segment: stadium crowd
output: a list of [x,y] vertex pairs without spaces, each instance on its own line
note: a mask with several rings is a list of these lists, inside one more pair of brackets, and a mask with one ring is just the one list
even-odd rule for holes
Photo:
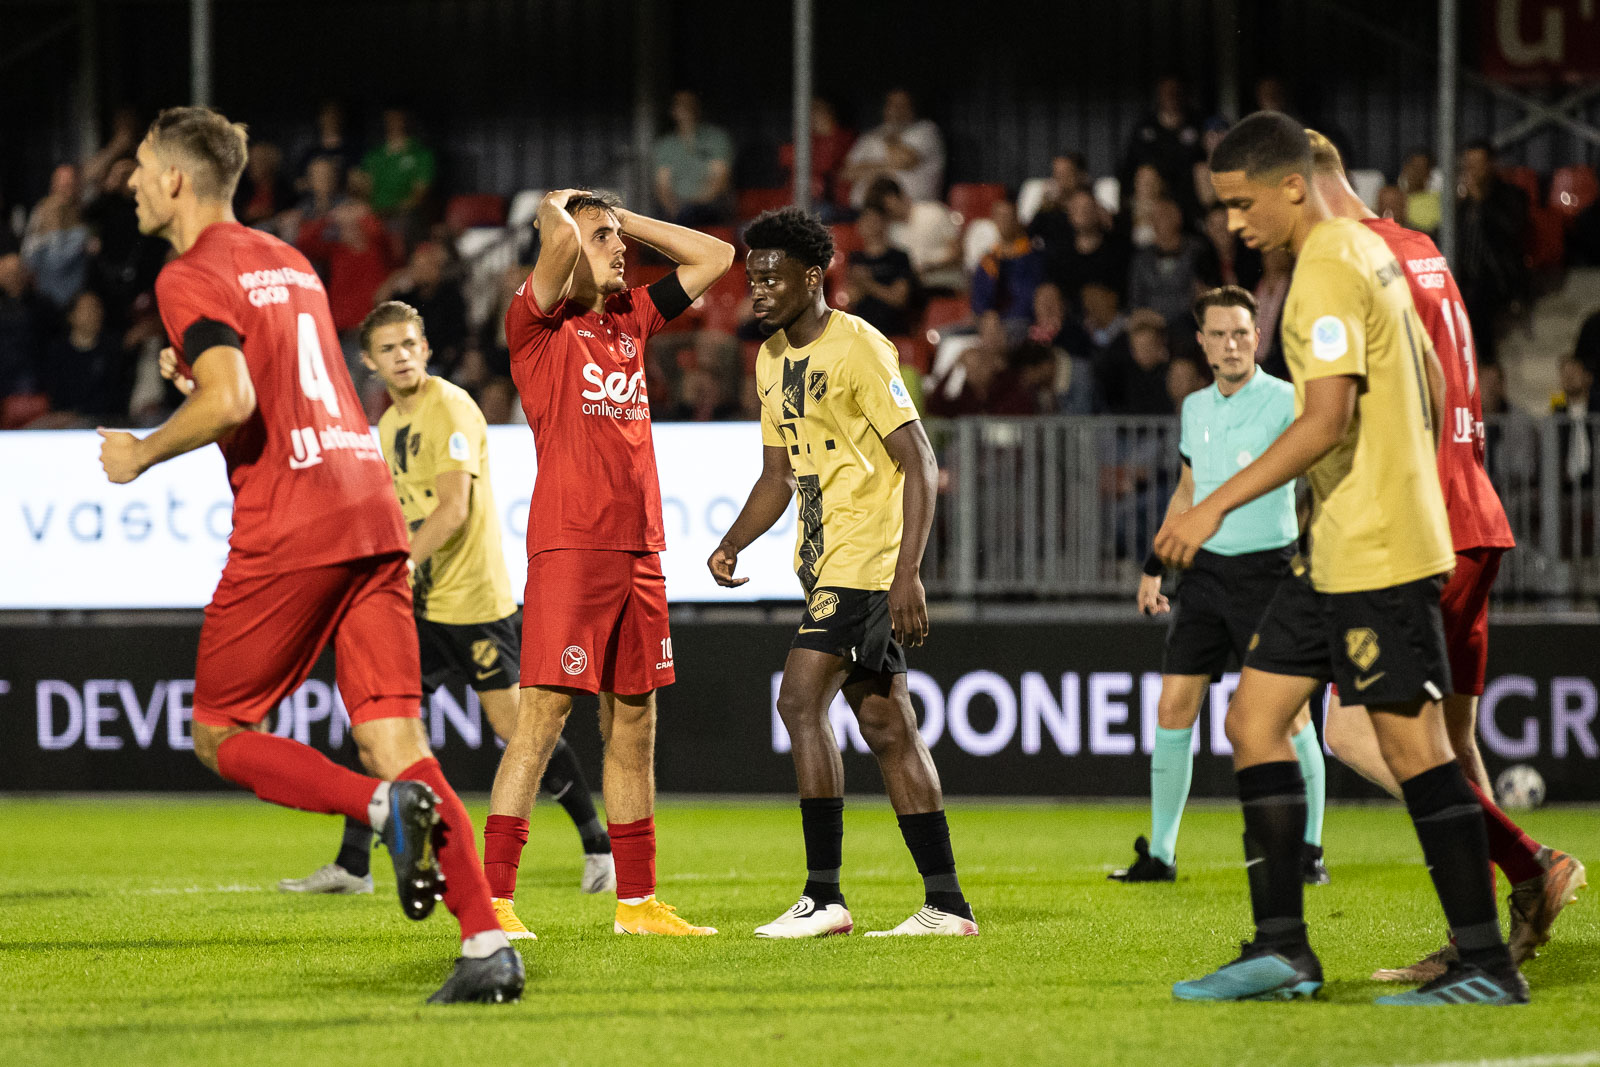
[[[826,99],[813,103],[810,161],[814,208],[832,225],[838,255],[829,273],[829,300],[865,318],[895,341],[921,408],[929,415],[1067,413],[1169,416],[1211,377],[1195,341],[1189,305],[1199,291],[1228,282],[1252,290],[1260,307],[1263,365],[1285,374],[1274,336],[1292,265],[1282,253],[1261,256],[1230,235],[1204,163],[1230,122],[1194,112],[1176,78],[1155,85],[1150,113],[1129,132],[1115,174],[1094,175],[1082,155],[1064,147],[1045,174],[1012,189],[995,182],[947,182],[945,137],[906,89],[891,90],[881,102],[881,121],[856,133]],[[356,357],[356,326],[377,301],[403,299],[425,315],[434,369],[471,392],[493,423],[522,419],[510,376],[502,315],[537,248],[527,192],[512,199],[439,185],[439,157],[402,109],[384,110],[376,137],[364,145],[341,107],[330,103],[287,145],[255,141],[234,207],[239,220],[297,244],[321,272],[350,365],[375,420],[386,400]],[[0,215],[0,428],[155,424],[179,399],[157,372],[163,337],[151,292],[166,246],[138,233],[127,180],[144,123],[129,109],[116,115],[111,138],[93,157],[56,166],[43,199]],[[1454,204],[1460,237],[1457,272],[1485,366],[1496,362],[1495,336],[1531,301],[1538,273],[1572,262],[1600,262],[1600,185],[1590,167],[1562,167],[1547,183],[1527,167],[1502,167],[1487,141],[1463,149]],[[733,271],[649,348],[649,395],[657,420],[749,419],[758,415],[753,368],[758,340],[740,270]],[[738,242],[739,228],[762,210],[789,202],[788,188],[735,189],[736,142],[686,89],[675,93],[652,159],[655,211]],[[1419,149],[1393,177],[1361,171],[1357,189],[1380,213],[1432,233],[1447,207],[1433,158]],[[1600,381],[1599,316],[1562,373],[1569,392]],[[1268,77],[1256,86],[1256,104],[1296,112],[1281,80]],[[630,249],[630,282],[647,282],[667,269],[645,249]],[[778,163],[791,171],[794,146],[785,145]],[[1587,395],[1566,404],[1589,411]]]

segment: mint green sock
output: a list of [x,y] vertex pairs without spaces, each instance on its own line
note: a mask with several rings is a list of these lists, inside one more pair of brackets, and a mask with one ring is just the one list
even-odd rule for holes
[[1326,779],[1324,754],[1313,723],[1308,723],[1302,730],[1292,736],[1291,740],[1305,785],[1307,812],[1304,840],[1308,845],[1321,846],[1326,796]]
[[1193,727],[1185,729],[1169,729],[1157,727],[1151,766],[1152,827],[1151,854],[1166,863],[1174,863],[1176,846],[1182,815],[1190,789],[1193,766],[1192,743]]

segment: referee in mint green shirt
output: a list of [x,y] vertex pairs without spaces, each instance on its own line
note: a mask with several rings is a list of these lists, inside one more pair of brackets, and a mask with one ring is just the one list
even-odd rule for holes
[[[1232,664],[1242,664],[1258,623],[1280,581],[1289,576],[1299,534],[1294,485],[1290,483],[1230,513],[1180,578],[1163,661],[1163,681],[1151,771],[1152,833],[1135,841],[1136,862],[1109,877],[1126,882],[1175,881],[1177,836],[1192,777],[1194,726],[1212,682]],[[1202,294],[1194,303],[1199,342],[1215,377],[1214,385],[1190,395],[1183,403],[1179,449],[1184,468],[1167,510],[1168,519],[1194,506],[1267,449],[1295,418],[1294,386],[1259,369],[1254,359],[1259,340],[1254,297],[1238,286],[1225,286]],[[1329,877],[1322,862],[1321,829],[1326,796],[1323,753],[1307,708],[1302,708],[1291,739],[1308,792],[1304,877],[1308,884],[1325,884]],[[1170,604],[1161,592],[1162,568],[1152,555],[1136,598],[1142,612],[1153,615],[1167,612]]]

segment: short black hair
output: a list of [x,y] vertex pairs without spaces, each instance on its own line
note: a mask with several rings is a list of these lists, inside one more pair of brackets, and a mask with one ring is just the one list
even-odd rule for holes
[[747,228],[744,234],[744,244],[752,250],[768,249],[779,250],[809,267],[828,268],[834,255],[834,241],[830,229],[816,216],[792,205],[762,213]]
[[1494,144],[1490,139],[1481,137],[1469,140],[1460,148],[1463,154],[1472,151],[1484,151],[1492,162],[1499,156]]
[[1209,168],[1214,172],[1244,171],[1248,177],[1277,176],[1296,171],[1309,179],[1313,169],[1313,155],[1310,140],[1302,123],[1280,112],[1263,111],[1251,114],[1232,127],[1212,152]]

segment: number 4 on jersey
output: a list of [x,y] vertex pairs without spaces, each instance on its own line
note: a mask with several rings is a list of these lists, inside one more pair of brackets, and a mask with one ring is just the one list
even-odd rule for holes
[[312,315],[302,311],[297,317],[298,331],[298,361],[300,384],[305,395],[313,401],[320,401],[331,416],[340,417],[339,403],[333,383],[328,375],[316,323]]

